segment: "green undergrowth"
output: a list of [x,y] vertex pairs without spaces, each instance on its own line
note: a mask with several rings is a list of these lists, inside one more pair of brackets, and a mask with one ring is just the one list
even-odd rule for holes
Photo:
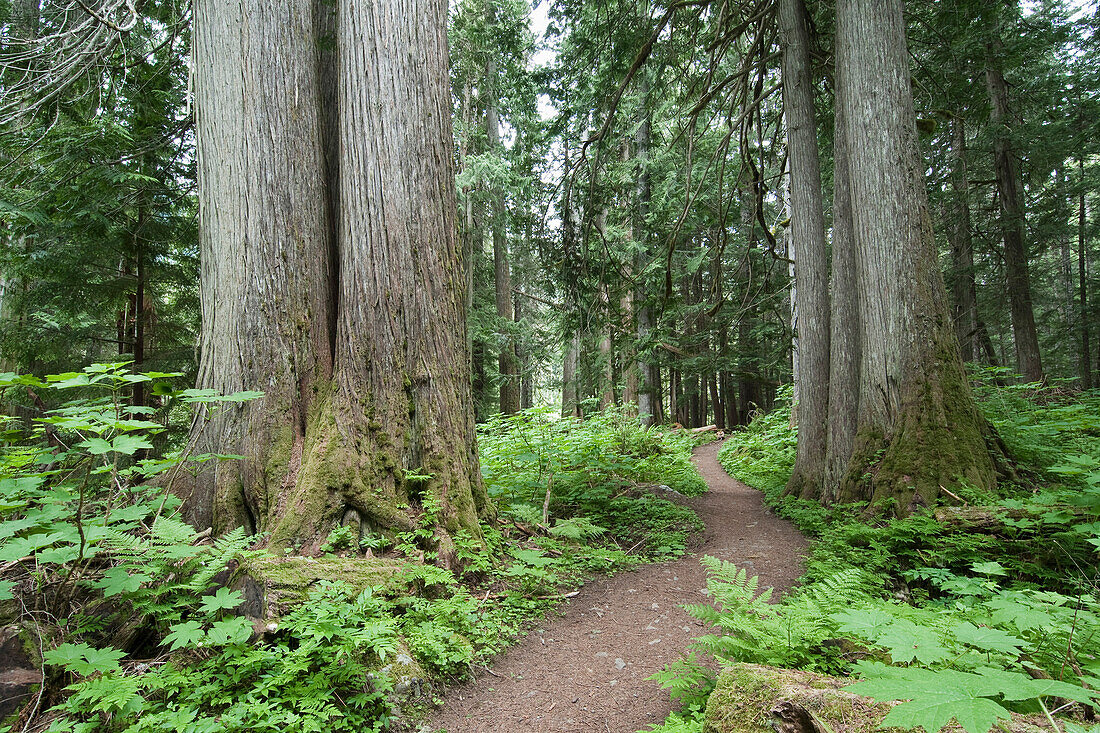
[[[442,506],[425,496],[422,525],[410,531],[357,538],[349,527],[334,526],[318,558],[269,552],[240,529],[213,540],[178,519],[179,500],[163,487],[198,462],[238,457],[188,454],[185,431],[173,436],[168,427],[189,422],[166,412],[207,415],[259,394],[223,395],[171,387],[172,374],[133,374],[121,363],[43,378],[0,374],[0,387],[35,393],[48,410],[30,423],[13,421],[0,449],[0,625],[17,631],[34,664],[44,667],[44,686],[28,690],[21,713],[0,724],[0,730],[99,731],[382,731],[432,701],[433,684],[460,679],[506,646],[585,578],[680,555],[701,524],[693,512],[666,499],[706,489],[689,460],[694,438],[685,433],[647,429],[617,410],[583,421],[557,420],[547,411],[531,411],[481,428],[481,465],[500,520],[482,527],[482,537],[456,536],[451,569],[436,566],[430,545]],[[158,409],[128,405],[129,388],[139,382],[160,399]]]
[[1100,686],[1100,592],[1097,567],[1100,548],[1100,392],[1082,393],[1036,385],[998,387],[996,373],[978,373],[975,388],[982,412],[999,433],[1016,464],[1016,476],[1003,480],[995,493],[981,493],[961,483],[941,498],[941,506],[903,519],[888,519],[864,504],[828,507],[782,494],[794,462],[795,442],[788,402],[728,439],[718,459],[731,474],[762,490],[769,505],[814,540],[800,586],[779,604],[754,579],[732,564],[707,557],[709,603],[686,607],[689,612],[714,629],[696,640],[692,654],[656,676],[684,706],[681,712],[654,731],[703,731],[707,698],[716,681],[699,658],[758,663],[858,678],[848,689],[881,701],[903,701],[892,708],[881,725],[936,732],[953,721],[972,733],[1004,725],[1012,714],[1031,714],[1059,733],[1087,731]]

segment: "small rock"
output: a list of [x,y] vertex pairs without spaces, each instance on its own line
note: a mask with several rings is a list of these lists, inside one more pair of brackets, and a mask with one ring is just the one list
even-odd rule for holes
[[605,652],[598,652],[594,655],[598,658],[605,658],[609,656],[609,652],[603,651]]
[[620,670],[624,669],[626,665],[625,661],[621,658],[616,658],[614,662],[616,669]]
[[575,697],[572,699],[572,703],[576,704],[579,700],[579,697]]

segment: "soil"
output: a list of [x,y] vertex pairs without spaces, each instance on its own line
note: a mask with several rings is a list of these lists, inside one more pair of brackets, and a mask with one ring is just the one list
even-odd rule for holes
[[451,733],[633,733],[664,720],[673,708],[668,693],[647,678],[684,654],[693,638],[710,631],[680,608],[681,604],[704,602],[705,575],[698,558],[708,554],[735,563],[760,577],[760,587],[774,586],[778,594],[790,588],[801,574],[807,542],[791,524],[775,516],[764,506],[761,493],[730,477],[716,461],[719,442],[697,448],[693,461],[710,488],[709,493],[682,502],[694,509],[707,526],[696,554],[589,582],[563,608],[561,617],[548,619],[497,660],[491,671],[477,667],[475,678],[446,692],[444,705],[427,724],[429,730]]

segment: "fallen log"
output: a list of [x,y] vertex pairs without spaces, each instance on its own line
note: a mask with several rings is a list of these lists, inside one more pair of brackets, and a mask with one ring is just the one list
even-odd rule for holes
[[[751,664],[738,663],[724,669],[719,676],[716,688],[708,699],[703,732],[709,733],[871,733],[880,728],[882,720],[896,703],[881,703],[843,690],[852,680],[803,671],[782,669]],[[1011,733],[1040,733],[1043,729],[1037,716],[1013,715],[1012,721],[1003,722],[1002,729]],[[962,728],[954,723],[945,727],[944,732],[960,733]]]

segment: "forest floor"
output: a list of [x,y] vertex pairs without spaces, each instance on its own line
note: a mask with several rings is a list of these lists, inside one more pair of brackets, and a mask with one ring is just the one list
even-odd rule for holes
[[496,661],[491,671],[477,666],[473,680],[448,689],[443,706],[428,722],[428,730],[452,733],[632,733],[665,719],[673,707],[667,692],[647,678],[684,654],[693,638],[709,631],[679,606],[705,601],[705,574],[699,560],[705,554],[732,562],[760,577],[760,587],[773,586],[779,594],[791,587],[800,575],[807,542],[791,524],[774,516],[763,504],[763,494],[730,477],[716,460],[720,442],[696,448],[693,461],[711,490],[702,496],[682,501],[696,511],[707,527],[700,541],[692,545],[696,554],[589,582],[553,617],[546,620]]

